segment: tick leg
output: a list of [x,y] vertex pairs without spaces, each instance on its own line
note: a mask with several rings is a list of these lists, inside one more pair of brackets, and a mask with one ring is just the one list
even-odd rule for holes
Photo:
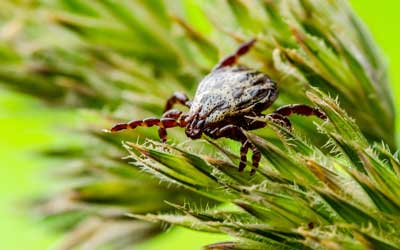
[[[178,122],[179,126],[181,127],[185,127],[184,121],[184,117],[185,119],[186,115],[182,113],[183,112],[175,109],[170,109],[163,114],[161,119],[169,119],[167,118],[173,119]],[[167,132],[166,127],[159,126],[158,133],[160,138],[162,142],[166,142],[167,138]]]
[[241,173],[247,164],[247,160],[246,155],[250,147],[253,152],[252,159],[252,169],[250,173],[252,175],[255,173],[257,168],[258,168],[261,157],[261,154],[256,147],[256,146],[249,141],[243,132],[241,128],[235,125],[227,125],[217,130],[213,130],[211,136],[214,138],[219,138],[224,137],[239,141],[242,143],[241,150],[240,148],[241,156],[241,160],[239,166],[239,170]]
[[222,68],[227,66],[231,66],[235,64],[240,57],[248,52],[253,45],[255,44],[256,40],[257,39],[253,39],[243,44],[242,44],[234,53],[228,56],[223,59],[215,66],[214,70]]
[[178,103],[190,108],[190,103],[189,99],[186,94],[185,94],[181,92],[175,92],[167,101],[164,111],[165,112],[172,109],[173,106]]
[[[290,130],[292,126],[290,120],[286,117],[280,114],[276,113],[270,113],[272,114],[265,115],[261,115],[255,116],[255,118],[268,119],[273,121],[274,122],[278,123],[283,126]],[[244,122],[243,128],[246,130],[252,130],[256,129],[263,128],[268,124],[266,123],[268,122],[260,120],[252,119],[251,118],[250,116],[249,119]]]
[[289,130],[293,129],[292,128],[292,126],[290,120],[286,117],[278,113],[274,113],[276,112],[269,114],[265,117],[268,118],[270,118],[272,121],[280,123],[280,125],[284,126],[285,127]]
[[290,116],[291,114],[295,114],[300,115],[309,116],[313,115],[321,119],[326,120],[327,118],[326,114],[321,110],[318,108],[314,108],[307,105],[301,104],[293,104],[289,105],[286,105],[279,108],[273,113],[271,114],[278,114],[282,116]]
[[174,109],[171,109],[163,113],[162,118],[170,118],[177,119],[181,117],[182,115],[182,111]]
[[148,127],[157,126],[165,128],[170,128],[179,126],[179,124],[175,119],[171,118],[161,118],[161,119],[150,117],[152,118],[147,118],[143,120],[134,120],[127,123],[120,123],[113,126],[110,131],[112,132],[116,132],[129,129],[134,129],[138,127]]
[[254,144],[251,144],[251,148],[253,152],[252,159],[252,169],[250,173],[250,175],[254,175],[256,173],[256,169],[258,168],[260,160],[261,160],[261,153],[258,149]]
[[241,158],[239,166],[239,172],[242,172],[246,166],[247,160],[247,153],[250,146],[250,143],[247,139],[245,143],[242,143],[240,150],[240,156]]
[[223,137],[229,138],[244,143],[247,139],[246,137],[239,126],[234,125],[230,124],[223,127],[216,131],[216,134],[218,138]]
[[[127,123],[120,123],[113,126],[110,131],[112,132],[116,132],[129,129],[134,129],[138,127],[148,127],[157,126],[165,130],[159,131],[160,138],[162,141],[166,141],[166,133],[165,129],[167,128],[178,127],[184,127],[184,125],[181,121],[180,119],[177,119],[169,117],[159,119],[157,118],[149,118],[142,120],[137,120],[131,121]],[[181,113],[179,117],[182,117]]]

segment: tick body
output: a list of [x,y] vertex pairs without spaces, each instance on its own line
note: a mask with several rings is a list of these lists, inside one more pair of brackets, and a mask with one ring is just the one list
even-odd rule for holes
[[[249,117],[268,118],[290,128],[291,124],[287,117],[292,114],[305,115],[314,115],[322,119],[326,119],[326,115],[321,110],[301,104],[295,104],[284,106],[267,115],[261,113],[272,105],[278,96],[277,84],[265,74],[242,66],[236,66],[236,61],[254,45],[255,39],[243,44],[231,55],[220,61],[210,73],[200,82],[192,102],[184,93],[178,92],[168,99],[164,113],[161,118],[150,118],[117,124],[111,129],[111,133],[126,129],[133,129],[139,126],[158,126],[160,139],[165,142],[167,134],[165,129],[173,127],[183,127],[187,136],[192,139],[198,139],[204,134],[215,139],[223,137],[232,139],[241,142],[241,160],[239,166],[239,171],[243,171],[247,163],[247,153],[249,149],[253,151],[251,175],[255,173],[261,159],[261,155],[257,148],[246,137],[242,130],[252,130],[265,127],[267,122],[256,120]],[[190,110],[186,113],[172,108],[177,103],[187,106]]]

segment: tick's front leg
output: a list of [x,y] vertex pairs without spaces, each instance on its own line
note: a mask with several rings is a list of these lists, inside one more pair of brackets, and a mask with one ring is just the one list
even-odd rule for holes
[[134,129],[138,127],[147,127],[158,126],[159,128],[158,132],[161,140],[164,142],[166,141],[166,129],[176,127],[185,127],[184,119],[185,115],[180,111],[175,110],[171,110],[165,113],[161,119],[150,117],[152,118],[147,118],[143,120],[135,120],[125,123],[120,123],[113,126],[110,130],[110,132],[117,132],[128,129],[130,130]]
[[172,109],[175,104],[179,104],[178,103],[190,108],[190,103],[189,99],[185,93],[180,92],[176,92],[167,100],[166,105],[164,111],[164,113]]
[[157,126],[165,128],[170,128],[180,126],[180,125],[177,120],[176,120],[172,118],[162,118],[160,119],[152,117],[151,118],[147,118],[142,120],[135,120],[125,123],[119,123],[113,126],[110,130],[110,132],[118,132],[124,130],[128,130],[126,129],[132,130],[138,127],[148,127]]
[[[170,109],[163,114],[161,120],[164,119],[174,119],[177,123],[179,127],[185,127],[186,125],[185,118],[188,116],[181,111],[174,109]],[[162,142],[166,142],[167,138],[167,127],[163,126],[160,126],[158,130],[158,133],[160,138]]]

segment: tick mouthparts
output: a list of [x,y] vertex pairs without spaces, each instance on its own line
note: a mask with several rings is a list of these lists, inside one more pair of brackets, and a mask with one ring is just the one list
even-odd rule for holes
[[203,132],[199,129],[191,129],[193,130],[186,131],[187,136],[193,139],[199,139],[201,137],[202,133]]
[[197,131],[203,128],[205,123],[205,120],[200,120],[195,126],[195,131]]

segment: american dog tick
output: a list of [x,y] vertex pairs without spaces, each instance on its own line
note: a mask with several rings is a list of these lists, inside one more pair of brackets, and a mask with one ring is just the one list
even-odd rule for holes
[[[271,106],[278,96],[278,89],[276,83],[265,74],[242,66],[234,66],[239,57],[247,53],[257,40],[254,39],[241,45],[234,54],[228,56],[217,64],[211,72],[200,83],[192,102],[185,94],[178,92],[167,100],[165,110],[161,118],[150,118],[117,124],[111,128],[111,133],[127,129],[134,129],[139,126],[149,127],[158,126],[160,139],[165,143],[167,134],[165,129],[175,127],[185,128],[186,135],[193,140],[201,137],[203,133],[214,139],[225,137],[241,142],[239,171],[243,171],[247,163],[246,155],[249,149],[253,150],[251,175],[255,173],[260,161],[261,155],[256,146],[249,141],[242,130],[252,130],[261,128],[266,126],[266,122],[252,119],[251,117],[266,118],[276,121],[289,128],[291,124],[287,116],[294,114],[309,116],[314,115],[322,119],[326,119],[326,115],[321,110],[301,104],[286,105],[267,115],[260,113]],[[186,113],[172,108],[177,102],[191,109]]]

